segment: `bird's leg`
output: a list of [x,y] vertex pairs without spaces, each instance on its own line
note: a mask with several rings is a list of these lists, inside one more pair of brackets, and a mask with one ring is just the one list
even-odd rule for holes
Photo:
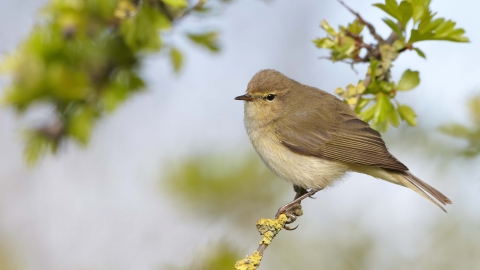
[[[294,186],[294,190],[296,191],[296,195],[293,201],[285,205],[279,209],[278,209],[277,213],[275,217],[278,218],[281,214],[285,214],[289,219],[290,220],[286,223],[288,224],[293,223],[297,218],[297,217],[302,215],[303,213],[301,209],[301,201],[312,196],[321,189],[313,189],[309,191],[308,191],[303,188],[298,186]],[[288,230],[292,230],[296,229],[296,227],[292,229],[291,227],[285,226],[284,228]]]
[[[290,218],[287,224],[293,223],[297,218],[303,214],[302,208],[301,206],[301,202],[291,206],[286,210],[285,214]],[[293,187],[295,192],[296,192],[294,199],[294,200],[300,197],[308,192],[307,190],[302,187],[295,185]]]
[[296,199],[301,196],[307,193],[308,191],[302,187],[295,185],[293,186],[295,193],[296,191],[296,194],[294,198],[295,199]]

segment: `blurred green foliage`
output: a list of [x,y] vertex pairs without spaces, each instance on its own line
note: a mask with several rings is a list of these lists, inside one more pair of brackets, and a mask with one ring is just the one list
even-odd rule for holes
[[271,171],[267,169],[257,156],[242,156],[225,158],[221,156],[201,156],[190,157],[178,164],[169,166],[171,170],[167,174],[166,178],[161,180],[162,191],[168,193],[179,204],[190,210],[195,214],[206,216],[213,220],[218,219],[227,219],[234,225],[242,226],[251,224],[263,214],[271,216],[276,212],[277,208],[269,208],[278,200],[289,185],[281,185]]
[[14,262],[11,257],[12,255],[10,251],[6,245],[5,246],[6,241],[3,241],[6,239],[2,239],[1,238],[2,242],[0,242],[0,270],[13,270],[20,269]]
[[[335,92],[340,96],[355,110],[359,117],[368,122],[372,122],[373,127],[380,131],[386,131],[389,125],[396,127],[400,125],[400,120],[406,121],[410,125],[416,125],[416,114],[408,105],[400,104],[396,99],[397,91],[408,91],[414,89],[420,82],[419,72],[407,69],[399,80],[392,79],[391,74],[392,64],[403,51],[414,50],[420,57],[425,58],[425,54],[420,48],[416,47],[419,41],[436,41],[469,42],[468,38],[464,36],[465,30],[456,27],[456,22],[436,17],[436,13],[430,10],[430,0],[403,0],[399,3],[395,0],[385,0],[385,3],[373,4],[391,17],[382,20],[391,28],[392,32],[388,38],[381,37],[376,31],[374,26],[363,19],[360,14],[353,11],[341,1],[340,2],[356,16],[355,20],[346,26],[340,26],[337,31],[323,19],[320,26],[327,33],[327,37],[312,40],[319,49],[326,49],[330,52],[329,60],[346,62],[353,66],[359,63],[370,63],[365,79],[361,80],[357,86],[350,84],[344,89],[339,87]],[[369,44],[364,42],[363,32],[366,27],[375,40],[375,43]]]
[[480,95],[474,97],[470,99],[467,105],[469,111],[469,115],[471,119],[472,125],[468,126],[460,123],[452,123],[444,125],[439,128],[441,132],[450,136],[461,139],[466,140],[468,144],[467,148],[461,151],[460,153],[468,157],[474,157],[480,154]]
[[[48,151],[55,153],[60,144],[71,139],[81,145],[86,145],[97,121],[107,113],[114,111],[119,105],[144,88],[145,84],[139,72],[144,54],[168,50],[174,71],[180,71],[183,63],[183,54],[173,44],[165,43],[162,34],[171,30],[174,24],[189,14],[208,11],[204,0],[190,6],[186,0],[154,0],[144,1],[122,0],[52,0],[43,10],[43,18],[17,50],[3,60],[1,71],[10,75],[11,81],[3,97],[3,104],[14,108],[18,114],[23,114],[37,104],[47,105],[54,113],[54,118],[26,132],[25,156],[28,163],[33,163]],[[217,32],[186,33],[186,37],[202,47],[214,52],[219,50]]]

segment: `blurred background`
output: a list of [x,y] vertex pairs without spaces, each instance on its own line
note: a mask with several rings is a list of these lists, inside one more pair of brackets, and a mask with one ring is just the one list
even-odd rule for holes
[[[332,93],[336,88],[361,79],[366,69],[358,66],[358,75],[347,65],[318,59],[323,54],[310,41],[324,34],[319,27],[320,20],[325,19],[335,26],[353,20],[352,15],[336,1],[269,1],[246,0],[232,2],[222,8],[201,27],[220,29],[221,53],[213,54],[192,46],[180,36],[171,36],[185,54],[184,69],[177,75],[162,52],[145,57],[141,73],[148,86],[145,92],[136,94],[117,110],[97,123],[87,149],[68,143],[55,155],[48,155],[32,168],[27,167],[23,158],[22,126],[33,123],[42,116],[40,111],[26,119],[17,117],[12,108],[0,108],[0,269],[233,269],[234,262],[255,250],[260,239],[254,223],[261,218],[273,217],[279,207],[293,198],[292,187],[271,174],[260,161],[250,143],[243,126],[243,104],[232,99],[244,93],[249,80],[260,69],[273,68],[302,83],[314,86]],[[420,48],[427,53],[427,61],[410,52],[406,53],[395,62],[393,77],[400,77],[403,70],[410,68],[420,71],[422,82],[415,91],[400,95],[398,99],[414,108],[418,115],[418,127],[391,128],[384,136],[389,149],[419,177],[444,193],[453,201],[446,214],[410,190],[362,175],[352,174],[347,180],[319,193],[316,200],[308,200],[303,203],[304,215],[296,222],[300,227],[294,232],[282,231],[267,250],[260,269],[480,269],[480,158],[468,151],[479,137],[453,138],[439,132],[438,126],[458,122],[476,131],[480,128],[480,103],[471,101],[480,91],[480,31],[478,13],[480,2],[467,0],[434,0],[431,7],[442,16],[454,19],[464,29],[471,42],[467,44],[432,42],[421,43]],[[28,35],[38,18],[39,9],[46,4],[45,0],[0,1],[0,55],[8,54]],[[347,1],[386,36],[390,30],[379,21],[385,16],[368,1]],[[198,19],[188,16],[175,29],[181,32],[197,25]],[[8,85],[8,78],[0,76],[0,88]]]

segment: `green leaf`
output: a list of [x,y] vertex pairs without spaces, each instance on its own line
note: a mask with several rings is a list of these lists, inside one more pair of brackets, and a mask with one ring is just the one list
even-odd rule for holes
[[425,18],[425,15],[428,11],[430,0],[408,0],[408,1],[412,6],[412,17],[414,21],[414,23],[416,23],[422,19]]
[[39,158],[47,152],[48,148],[48,141],[44,137],[39,134],[30,134],[25,146],[24,151],[24,156],[25,160],[29,166],[32,166],[38,162]]
[[348,31],[349,31],[354,34],[358,35],[363,31],[364,27],[364,25],[360,23],[356,18],[353,22],[348,24],[347,27]]
[[188,4],[186,0],[163,0],[161,1],[168,5],[175,8],[185,8],[189,5]]
[[393,43],[393,47],[397,52],[404,48],[405,48],[406,45],[404,40],[402,39],[398,39]]
[[357,112],[359,112],[370,103],[371,99],[360,98],[356,106],[356,108]]
[[386,0],[384,4],[377,3],[372,5],[381,9],[391,16],[397,19],[400,19],[401,17],[399,7],[396,1],[397,0]]
[[71,116],[68,123],[68,129],[67,127],[68,134],[72,136],[72,138],[76,139],[80,144],[85,145],[88,143],[93,127],[94,117],[94,113],[92,109],[86,108],[81,108]]
[[434,31],[437,27],[443,23],[444,23],[445,19],[443,18],[438,18],[432,21],[426,21],[426,23],[423,23],[423,20],[422,22],[419,26],[418,29],[422,34],[427,33]]
[[411,29],[411,36],[409,42],[407,42],[411,44],[415,42],[427,40],[440,40],[456,42],[469,42],[468,38],[464,36],[465,30],[459,28],[455,28],[456,23],[450,20],[446,20],[442,18],[438,18],[433,21],[429,21],[423,22],[423,21],[419,24],[418,29]]
[[377,101],[373,120],[376,124],[380,123],[385,122],[387,113],[389,110],[389,106],[390,102],[388,96],[385,94],[380,92],[376,95],[377,99]]
[[394,84],[393,82],[381,81],[379,85],[380,85],[380,89],[384,92],[386,93],[390,93],[394,88]]
[[415,42],[433,39],[434,35],[433,33],[423,33],[423,34],[419,31],[415,29],[412,29],[411,31],[410,38],[408,42],[409,44],[413,44]]
[[200,34],[189,34],[187,35],[190,40],[199,45],[213,52],[218,52],[220,49],[218,43],[218,33],[216,32],[210,31],[212,32],[208,32]]
[[373,119],[376,108],[376,104],[372,106],[358,114],[359,118],[366,122],[368,122]]
[[403,37],[403,32],[399,26],[393,21],[389,19],[383,19],[383,20],[392,30],[394,32],[400,37]]
[[336,36],[337,34],[337,33],[329,24],[326,20],[322,20],[320,25],[322,29],[324,29],[328,34],[332,36]]
[[394,105],[390,102],[389,103],[389,108],[387,114],[387,119],[390,124],[395,127],[398,127],[400,123],[400,121],[396,110],[395,109]]
[[371,78],[371,82],[370,83],[367,87],[367,90],[371,86],[374,88],[376,88],[377,82],[376,76],[377,71],[378,61],[372,58],[370,60],[370,65],[369,69],[367,73],[369,74]]
[[333,40],[331,38],[327,37],[325,38],[320,38],[313,40],[313,42],[316,46],[318,48],[328,48],[326,49],[332,48],[335,44]]
[[173,66],[175,72],[179,72],[183,64],[183,57],[182,52],[177,49],[173,47],[170,51],[170,59]]
[[412,71],[408,68],[403,74],[398,84],[397,85],[396,90],[403,91],[411,90],[412,89],[416,87],[420,83],[419,72],[417,71]]
[[162,46],[162,41],[159,32],[161,30],[170,28],[171,26],[170,22],[163,13],[160,12],[156,9],[145,3],[138,11],[137,15],[131,18],[122,21],[120,25],[120,32],[124,39],[126,44],[133,50],[157,50]]
[[411,19],[412,15],[412,7],[410,3],[405,1],[403,1],[400,3],[399,10],[400,18],[398,18],[399,21],[402,25],[404,29],[405,29],[408,22]]
[[417,116],[411,107],[410,107],[406,105],[399,105],[398,108],[398,112],[402,120],[406,121],[409,125],[414,126],[416,126],[417,122],[416,118]]
[[426,57],[425,53],[418,48],[413,48],[417,53],[419,56],[425,59],[426,59]]

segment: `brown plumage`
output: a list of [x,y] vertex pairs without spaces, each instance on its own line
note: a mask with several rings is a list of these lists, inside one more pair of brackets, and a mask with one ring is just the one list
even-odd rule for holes
[[[379,132],[371,128],[369,124],[359,119],[349,106],[334,96],[316,88],[301,84],[274,70],[263,70],[256,74],[249,83],[246,96],[236,98],[245,100],[245,121],[249,135],[253,145],[264,161],[272,170],[288,181],[305,188],[322,188],[341,176],[341,172],[354,171],[371,175],[410,188],[437,205],[444,210],[431,196],[443,204],[452,203],[447,197],[409,172],[408,168],[389,152]],[[314,180],[302,181],[292,171],[302,172],[307,171],[314,171],[315,177],[325,178],[317,184]],[[302,166],[299,155],[317,160],[318,163]],[[328,172],[315,173],[322,168],[326,168],[339,171],[330,175]],[[291,166],[289,171],[278,166]],[[268,95],[274,95],[274,100],[267,99]],[[292,151],[293,155],[284,151]],[[309,162],[313,159],[303,160]],[[309,176],[313,173],[303,174]]]

